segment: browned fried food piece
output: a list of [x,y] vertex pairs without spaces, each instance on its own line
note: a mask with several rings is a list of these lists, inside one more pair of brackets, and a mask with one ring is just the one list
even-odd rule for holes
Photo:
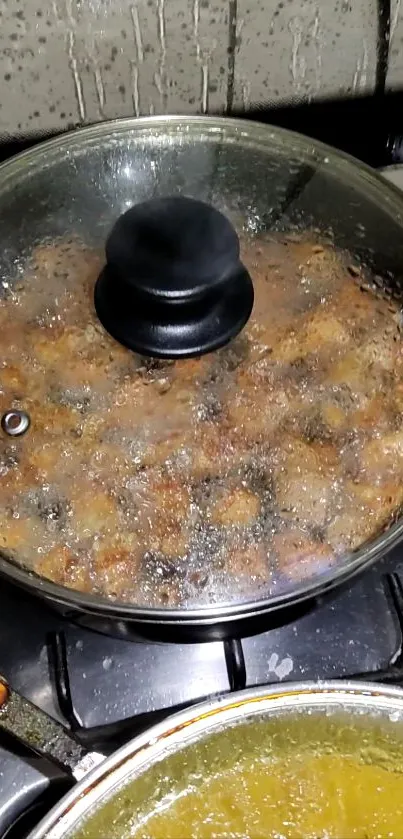
[[345,509],[335,516],[331,523],[328,526],[326,532],[328,541],[332,546],[338,555],[358,549],[362,545],[376,533],[376,526],[372,520],[372,516],[360,505],[351,505],[349,509]]
[[240,486],[232,489],[223,489],[218,495],[210,512],[210,519],[213,524],[225,526],[243,527],[251,525],[259,516],[261,508],[261,501],[258,495],[245,487]]
[[279,460],[275,478],[275,488],[277,505],[282,514],[289,514],[299,522],[300,526],[314,525],[323,526],[330,516],[334,506],[337,502],[337,482],[340,468],[336,449],[330,445],[320,444],[309,444],[298,438],[286,438],[279,452]]
[[27,397],[28,382],[29,380],[27,374],[17,365],[0,366],[0,392],[3,397],[2,402],[6,405],[12,406],[14,400],[22,400]]
[[233,387],[228,390],[226,405],[226,411],[229,425],[249,442],[257,442],[269,439],[286,417],[298,411],[301,397],[300,389],[293,379],[292,375],[287,376],[287,371],[282,368],[280,375],[271,360],[271,355],[269,360],[264,359],[257,363],[240,368],[236,375]]
[[16,517],[11,510],[2,509],[0,513],[0,549],[8,553],[25,562],[29,562],[33,556],[39,557],[38,551],[46,542],[46,533],[43,524],[40,519],[32,515],[20,515]]
[[268,582],[270,575],[270,570],[267,553],[264,545],[257,543],[253,543],[246,545],[237,545],[229,546],[225,564],[227,571],[237,578],[247,578],[250,583]]
[[150,470],[142,477],[135,493],[138,503],[138,531],[151,551],[163,554],[168,557],[180,557],[186,555],[189,543],[192,518],[192,499],[190,489],[177,479],[162,475],[157,471]]
[[104,264],[103,253],[87,247],[77,239],[72,238],[41,245],[36,248],[27,267],[22,293],[25,309],[29,311],[32,317],[43,317],[47,310],[54,316],[55,312],[60,313],[65,323],[88,325],[88,308],[92,298],[94,284]]
[[84,555],[77,554],[72,550],[66,546],[56,546],[46,553],[41,555],[35,569],[38,574],[54,582],[79,591],[91,591],[91,581],[88,564]]
[[347,268],[340,255],[331,243],[325,244],[316,242],[308,237],[303,237],[300,241],[290,242],[293,258],[298,265],[303,276],[305,276],[310,285],[319,290],[321,294],[329,290],[333,292],[338,285],[347,274]]
[[229,434],[225,426],[220,424],[206,422],[199,425],[190,441],[189,450],[190,465],[189,470],[193,480],[196,481],[225,474],[230,469],[233,462],[234,455],[238,452],[236,444]]
[[319,355],[325,358],[330,355],[336,356],[347,348],[351,340],[351,336],[342,318],[330,308],[317,308],[313,313],[308,315],[290,334],[273,347],[272,359],[276,361],[289,364],[312,354]]
[[365,476],[365,480],[370,477],[387,479],[390,475],[403,475],[403,428],[398,430],[377,436],[365,443],[362,449],[360,460],[361,468]]
[[71,504],[72,514],[70,524],[77,537],[82,540],[92,539],[102,534],[115,534],[119,532],[121,524],[119,509],[115,500],[105,491],[90,483],[81,482],[77,481],[72,488]]
[[277,557],[278,568],[282,575],[294,582],[301,582],[308,578],[329,570],[336,561],[336,557],[334,551],[330,545],[314,540],[298,529],[295,529],[276,534],[273,539],[274,550]]
[[366,483],[360,480],[355,482],[349,480],[346,485],[346,490],[350,493],[351,497],[369,511],[375,526],[377,521],[380,523],[385,522],[389,519],[394,510],[398,510],[403,501],[403,484],[397,480],[391,480],[380,483]]
[[135,533],[114,533],[101,538],[94,543],[91,555],[91,572],[98,585],[107,596],[128,599],[132,596],[136,596],[138,590],[141,562],[145,552],[145,546]]
[[368,540],[378,535],[393,519],[393,515],[397,514],[403,503],[403,489],[401,484],[395,480],[391,480],[380,483],[366,483],[362,480],[356,482],[348,481],[345,488],[345,505],[329,524],[326,531],[328,541],[338,553],[355,550]]
[[368,433],[387,431],[390,427],[394,411],[392,398],[384,397],[377,393],[372,397],[361,394],[357,399],[351,392],[347,394],[346,390],[338,392],[336,387],[333,392],[326,394],[320,406],[320,412],[321,420],[330,433],[337,434],[351,431],[355,433],[363,432]]

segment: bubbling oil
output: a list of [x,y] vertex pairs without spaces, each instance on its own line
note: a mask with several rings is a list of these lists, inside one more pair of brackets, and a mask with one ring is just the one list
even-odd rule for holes
[[63,240],[38,247],[16,279],[11,278],[0,297],[1,360],[0,365],[0,415],[14,409],[26,412],[32,421],[26,435],[13,439],[0,432],[0,549],[6,557],[63,586],[143,607],[190,608],[265,598],[320,579],[395,520],[403,503],[403,364],[399,305],[378,293],[362,267],[351,264],[351,257],[307,234],[303,237],[242,238],[242,256],[254,281],[255,301],[252,317],[244,331],[225,348],[200,358],[173,362],[138,357],[114,341],[98,322],[93,303],[94,286],[103,263],[103,255],[75,240]]
[[213,735],[162,760],[122,790],[87,821],[75,835],[75,839],[188,839],[298,839],[401,839],[403,832],[403,769],[401,725],[390,726],[385,722],[339,714],[327,718],[315,712],[312,717],[293,716],[276,720],[247,723]]

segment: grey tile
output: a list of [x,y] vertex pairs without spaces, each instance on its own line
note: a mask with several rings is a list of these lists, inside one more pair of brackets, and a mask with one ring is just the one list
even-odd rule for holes
[[227,88],[228,3],[215,0],[121,0],[117,3],[110,0],[0,0],[0,76],[3,80],[0,115],[0,136],[62,130],[72,124],[89,123],[128,115],[171,112],[200,113],[209,109],[218,112],[225,108]]
[[377,6],[376,0],[319,2],[315,0],[238,0],[237,45],[235,68],[235,102],[238,106],[253,103],[295,100],[341,94],[367,92],[373,89],[376,68]]
[[403,86],[403,5],[402,0],[391,0],[391,14],[390,31],[389,54],[389,62],[387,78],[387,88],[391,89],[398,88]]

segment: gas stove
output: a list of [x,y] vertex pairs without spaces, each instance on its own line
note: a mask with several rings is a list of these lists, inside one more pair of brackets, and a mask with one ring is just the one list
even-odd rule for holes
[[197,644],[171,644],[139,643],[112,638],[80,628],[53,614],[46,606],[2,583],[0,597],[0,662],[2,675],[19,694],[74,731],[76,737],[85,746],[106,753],[169,713],[217,694],[255,686],[290,681],[351,677],[403,684],[403,553],[401,549],[380,562],[343,592],[335,594],[296,622],[246,638]]
[[[245,638],[199,644],[170,644],[142,643],[109,637],[80,627],[53,612],[42,602],[2,581],[0,587],[0,673],[18,694],[72,731],[79,744],[88,750],[108,754],[125,741],[170,713],[212,696],[259,685],[268,685],[280,682],[351,677],[403,685],[403,550],[401,546],[344,589],[328,598],[295,622]],[[372,165],[383,166],[401,161],[403,144],[396,115],[403,102],[403,94],[380,100],[362,100],[356,104],[338,102],[271,111],[259,108],[245,116],[286,126],[333,144]],[[0,149],[0,160],[21,149],[20,145],[9,144]],[[0,836],[1,832],[1,803],[8,794],[0,773]],[[14,721],[14,734],[18,734],[18,714]]]

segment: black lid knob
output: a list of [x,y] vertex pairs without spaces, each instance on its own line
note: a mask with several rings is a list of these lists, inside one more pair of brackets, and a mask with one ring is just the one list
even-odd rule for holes
[[253,284],[239,257],[239,239],[229,220],[217,210],[202,202],[182,197],[156,198],[134,206],[118,219],[106,243],[106,265],[95,286],[95,305],[98,316],[106,330],[122,344],[139,353],[156,357],[175,358],[200,355],[224,345],[242,329],[250,316],[253,304]]

